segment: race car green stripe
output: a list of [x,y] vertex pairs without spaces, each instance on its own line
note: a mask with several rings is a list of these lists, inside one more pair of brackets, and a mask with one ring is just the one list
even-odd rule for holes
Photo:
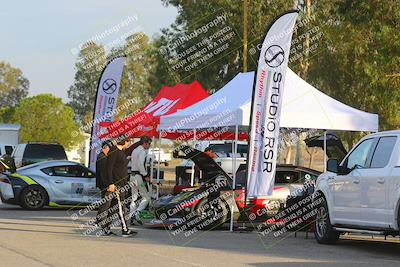
[[83,208],[88,206],[86,205],[66,205],[58,204],[54,202],[49,202],[49,206],[51,207],[62,208]]
[[7,165],[1,160],[0,159],[0,163],[4,166],[5,166],[6,169],[10,169],[11,168]]
[[12,175],[11,173],[11,177],[18,178],[22,179],[24,181],[29,185],[33,185],[38,183],[37,182],[30,178],[31,177],[21,175],[17,173],[13,173]]

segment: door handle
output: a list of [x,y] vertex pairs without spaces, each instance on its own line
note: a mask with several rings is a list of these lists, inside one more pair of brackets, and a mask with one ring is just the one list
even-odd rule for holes
[[358,179],[354,179],[353,182],[355,184],[359,184],[360,182],[360,180]]
[[328,176],[328,180],[334,180],[334,176]]
[[385,179],[384,178],[380,178],[376,181],[380,184],[384,184],[385,183]]
[[60,184],[65,183],[61,180],[56,180],[55,183]]

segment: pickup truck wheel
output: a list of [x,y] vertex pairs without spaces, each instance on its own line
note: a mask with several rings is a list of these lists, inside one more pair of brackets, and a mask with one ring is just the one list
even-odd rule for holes
[[339,238],[340,233],[334,230],[330,222],[329,212],[328,209],[327,204],[325,199],[323,199],[322,203],[317,207],[315,223],[314,232],[316,241],[321,244],[333,244],[337,242]]
[[399,232],[399,236],[400,234],[400,206],[399,208],[398,212],[397,216],[398,214],[397,219],[398,226]]
[[168,162],[164,162],[165,167],[167,167],[169,165]]

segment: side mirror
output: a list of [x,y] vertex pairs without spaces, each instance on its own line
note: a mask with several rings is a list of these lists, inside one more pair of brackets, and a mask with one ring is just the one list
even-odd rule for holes
[[333,172],[334,173],[338,173],[339,165],[338,160],[336,159],[329,159],[327,162],[327,171]]

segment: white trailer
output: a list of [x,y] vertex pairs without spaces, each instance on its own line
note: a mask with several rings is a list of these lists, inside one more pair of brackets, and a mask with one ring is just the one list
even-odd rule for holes
[[21,126],[18,124],[0,124],[0,144],[17,145],[19,142],[19,138]]
[[12,151],[19,142],[19,138],[21,126],[18,124],[0,124],[0,155],[6,154],[10,154],[13,152]]

